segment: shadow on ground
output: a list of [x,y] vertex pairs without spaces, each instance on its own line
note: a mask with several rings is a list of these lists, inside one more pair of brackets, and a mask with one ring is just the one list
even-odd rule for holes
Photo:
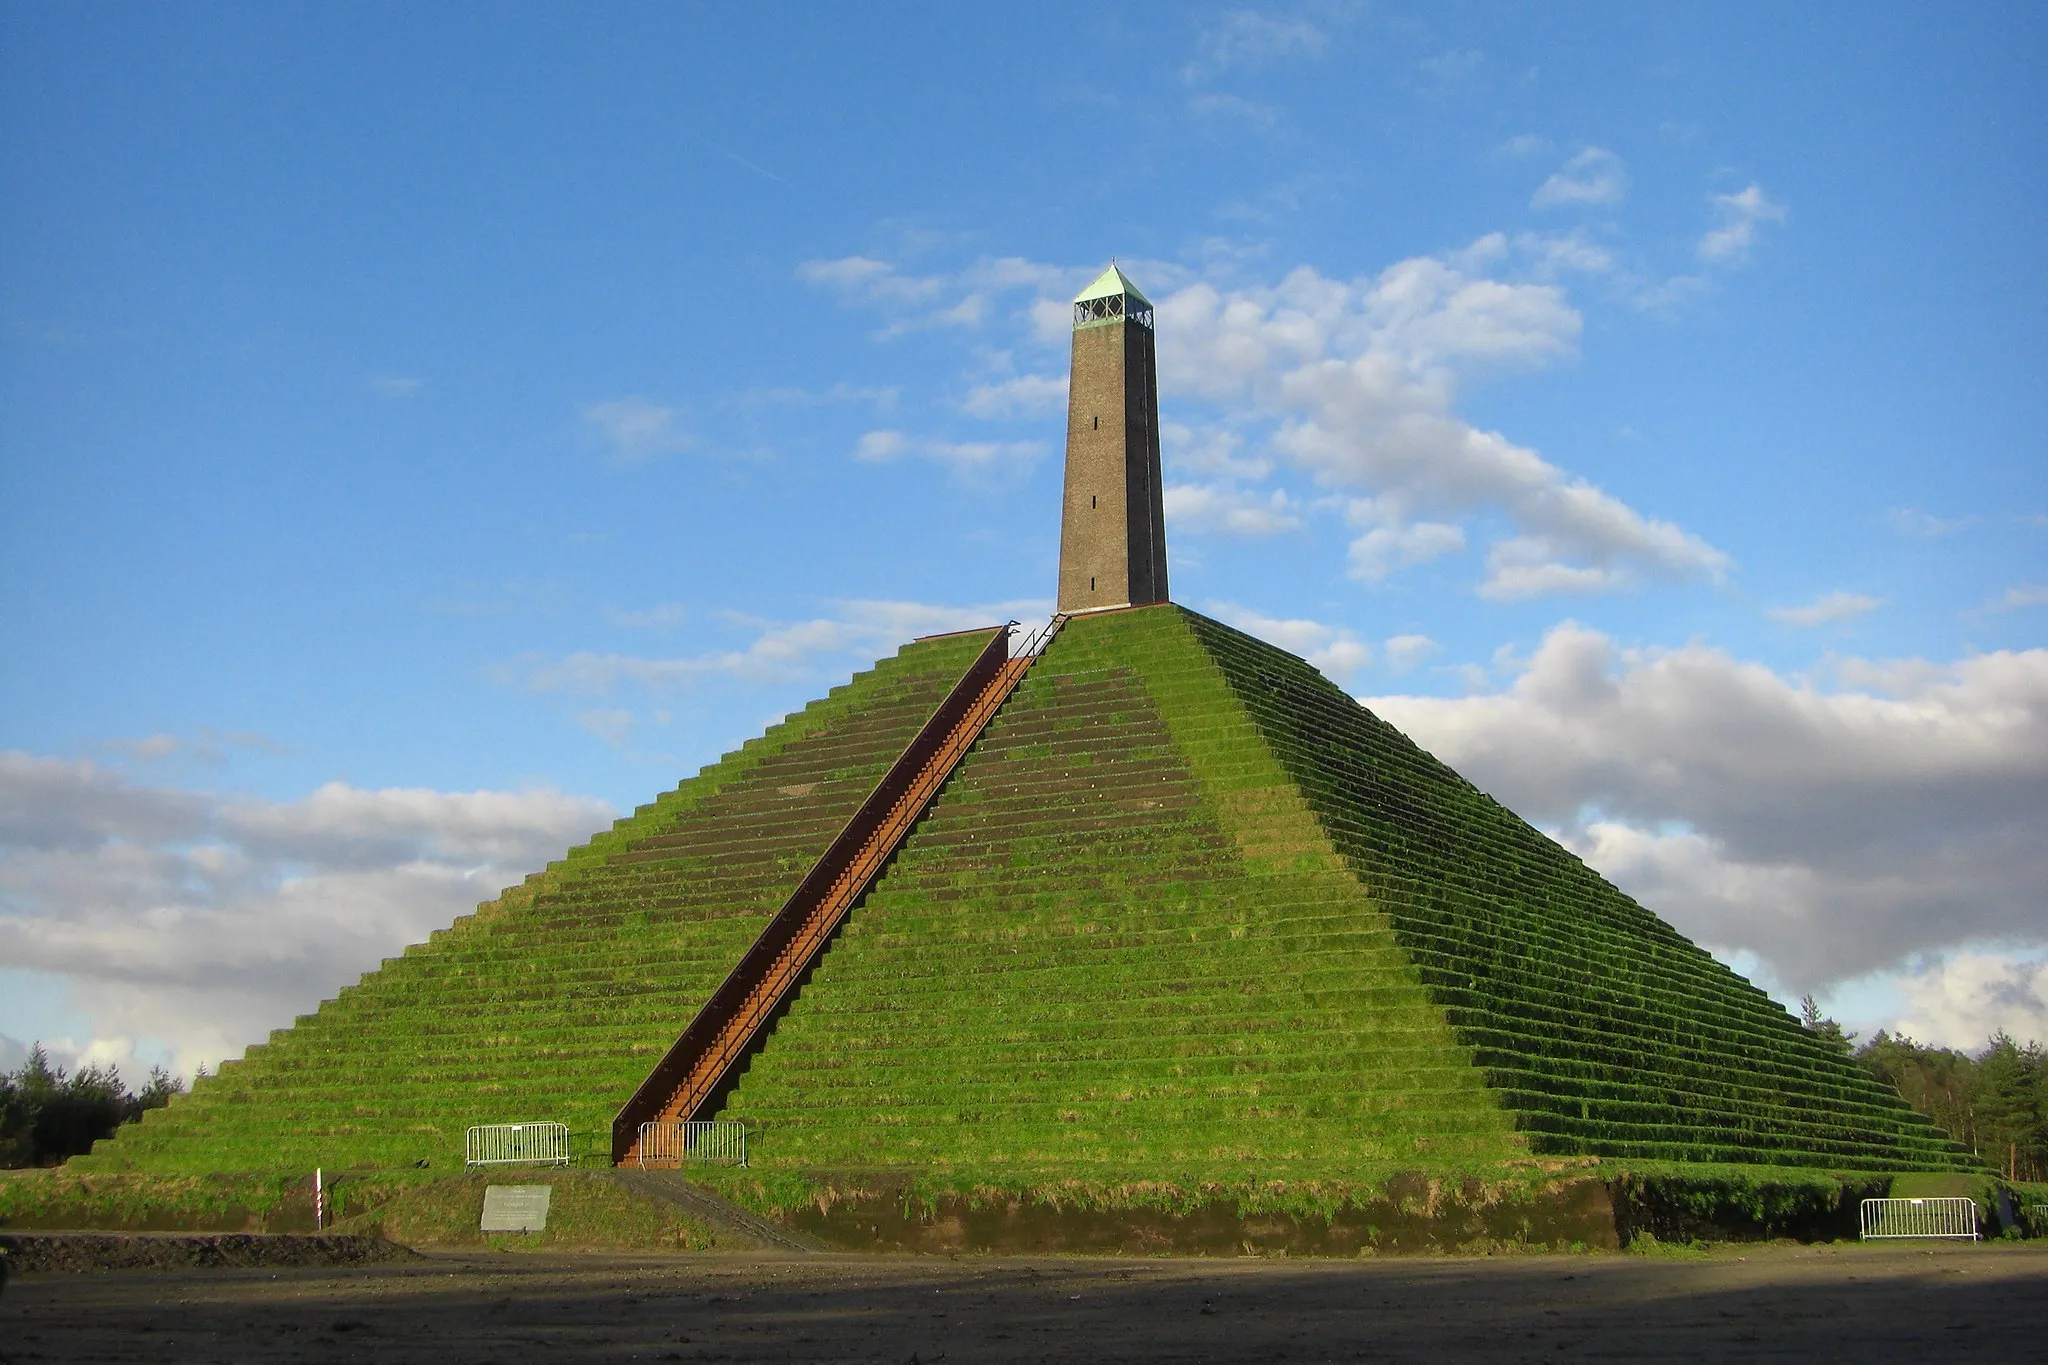
[[17,1277],[0,1304],[0,1357],[8,1361],[171,1359],[316,1362],[359,1358],[455,1365],[523,1359],[971,1361],[1260,1359],[1278,1360],[1855,1359],[1861,1361],[2039,1358],[2039,1324],[2048,1312],[2048,1248],[2024,1246],[1909,1248],[1758,1246],[1683,1262],[1604,1256],[1332,1262],[795,1256],[786,1258],[461,1256],[336,1269],[225,1270]]

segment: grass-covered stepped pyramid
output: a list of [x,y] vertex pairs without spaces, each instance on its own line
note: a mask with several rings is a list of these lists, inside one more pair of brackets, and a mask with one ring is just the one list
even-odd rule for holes
[[[998,1183],[1385,1179],[1394,1171],[1478,1171],[1560,1156],[1870,1173],[1973,1167],[1971,1158],[1752,987],[1289,654],[1172,605],[1076,617],[1054,641],[952,777],[727,1096],[723,1113],[752,1123],[756,1170],[814,1173],[897,1167]],[[89,1169],[245,1171],[459,1162],[463,1127],[476,1122],[555,1118],[591,1135],[595,1149],[616,1112],[988,640],[979,633],[913,643],[493,903],[398,958],[79,1162]]]
[[830,1168],[895,1163],[968,1171],[1063,1171],[1172,1178],[1484,1165],[1536,1152],[1869,1171],[1968,1166],[1971,1159],[1769,999],[1289,654],[1175,606],[1075,618],[965,762],[731,1095],[726,1113],[759,1123],[762,1161]]
[[990,638],[978,632],[915,643],[773,728],[490,904],[384,965],[183,1096],[70,1164],[87,1170],[252,1171],[373,1164],[460,1167],[464,1129],[474,1123],[558,1119],[600,1141],[614,1113]]

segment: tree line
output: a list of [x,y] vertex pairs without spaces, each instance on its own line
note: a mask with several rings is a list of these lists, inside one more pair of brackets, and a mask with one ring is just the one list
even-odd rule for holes
[[168,1104],[172,1096],[185,1090],[183,1080],[158,1067],[152,1067],[148,1083],[138,1092],[130,1092],[115,1066],[88,1065],[73,1074],[52,1065],[39,1042],[19,1069],[0,1073],[0,1168],[54,1166],[73,1155],[89,1152],[94,1142],[112,1135],[121,1124],[139,1119],[146,1110]]
[[1808,1030],[1834,1044],[1883,1084],[1897,1091],[1912,1107],[2010,1181],[2048,1181],[2048,1055],[2040,1041],[2018,1042],[2001,1029],[1974,1053],[1922,1044],[1908,1036],[1880,1030],[1860,1045],[1837,1022],[1822,1015],[1811,995],[1801,1001],[1802,1020]]

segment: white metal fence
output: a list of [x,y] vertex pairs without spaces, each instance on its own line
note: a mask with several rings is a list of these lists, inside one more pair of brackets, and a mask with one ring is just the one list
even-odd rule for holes
[[552,1122],[476,1125],[467,1130],[465,1145],[465,1167],[511,1164],[535,1164],[566,1165],[570,1164],[569,1135],[566,1125]]
[[694,1163],[746,1166],[746,1130],[744,1124],[730,1121],[652,1121],[641,1124],[639,1131],[638,1158],[640,1166]]
[[1931,1197],[1927,1198],[1867,1198],[1861,1202],[1861,1237],[1865,1240],[1888,1238],[1945,1238],[1979,1240],[1978,1211],[1975,1200],[1967,1197]]

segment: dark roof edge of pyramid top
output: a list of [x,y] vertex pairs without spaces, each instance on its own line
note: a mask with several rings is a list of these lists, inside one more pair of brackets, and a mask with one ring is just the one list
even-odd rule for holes
[[1073,302],[1077,304],[1096,299],[1123,296],[1149,307],[1153,304],[1113,262],[1104,272],[1074,298]]

